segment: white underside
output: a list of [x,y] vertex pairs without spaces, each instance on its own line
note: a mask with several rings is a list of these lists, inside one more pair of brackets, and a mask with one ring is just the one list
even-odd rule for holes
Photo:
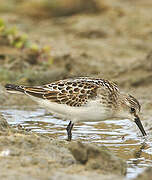
[[63,119],[68,120],[70,120],[74,122],[83,121],[101,121],[111,117],[112,116],[111,111],[110,113],[108,108],[107,110],[105,106],[102,107],[99,101],[100,100],[93,100],[91,101],[86,105],[82,107],[72,107],[64,104],[60,104],[41,99],[31,96],[30,96],[33,100],[37,101],[40,105],[40,106],[45,107],[48,111],[52,113],[56,116]]

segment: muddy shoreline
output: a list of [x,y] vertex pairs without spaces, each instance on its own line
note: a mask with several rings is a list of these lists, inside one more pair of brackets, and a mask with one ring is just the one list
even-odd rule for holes
[[[0,119],[1,122],[0,127],[1,128],[0,135],[0,148],[1,146],[0,153],[1,161],[0,165],[1,171],[0,179],[6,179],[4,178],[10,179],[18,177],[21,179],[71,179],[81,179],[79,178],[92,179],[95,175],[99,179],[103,178],[108,179],[112,177],[116,179],[122,179],[126,172],[126,163],[118,158],[111,152],[105,147],[98,147],[94,145],[86,145],[76,141],[74,142],[69,142],[65,140],[52,139],[39,134],[28,132],[24,130],[18,129],[14,129],[8,125],[8,124],[1,114]],[[113,175],[109,174],[112,170]]]
[[[10,4],[5,0],[0,0],[1,5],[0,10],[0,109],[9,107],[30,110],[39,107],[31,100],[25,96],[8,95],[3,86],[7,83],[13,83],[27,85],[40,85],[62,79],[73,77],[88,76],[109,79],[117,83],[121,90],[128,92],[137,98],[141,104],[142,108],[141,113],[141,118],[148,135],[151,136],[152,132],[152,123],[151,119],[152,113],[152,92],[152,50],[151,46],[152,38],[151,34],[152,24],[152,4],[149,0],[143,1],[142,0],[134,1],[126,0],[125,2],[121,0],[116,1],[112,0],[104,1],[97,0],[93,1],[89,0],[87,6],[85,1],[61,0],[56,0],[56,4],[49,4],[49,1],[34,1],[30,2],[22,1],[14,1]],[[115,153],[103,146],[103,148],[90,143],[82,144],[77,140],[71,143],[57,138],[53,138],[21,129],[15,128],[7,124],[7,120],[0,114],[0,156],[1,160],[0,165],[0,179],[32,179],[30,180],[41,179],[61,180],[68,179],[83,179],[90,180],[94,178],[108,180],[124,180],[126,171],[126,160],[118,158]],[[152,175],[151,168],[148,168],[143,175],[139,175],[136,179],[147,179]],[[148,154],[148,158],[151,159],[151,154]],[[2,31],[4,27],[6,28],[2,35]],[[144,149],[139,152],[144,154]]]
[[[71,143],[66,140],[60,140],[57,138],[52,138],[46,135],[40,134],[35,133],[28,131],[22,127],[18,127],[14,128],[7,123],[7,122],[1,114],[0,119],[1,124],[0,125],[0,155],[1,161],[0,166],[1,170],[0,179],[16,179],[17,177],[20,179],[49,179],[53,180],[58,179],[72,179],[76,180],[81,178],[82,179],[90,180],[94,178],[108,180],[112,178],[114,179],[125,180],[125,177],[127,169],[127,165],[125,160],[118,158],[115,153],[110,150],[104,145],[100,146],[96,145],[97,144],[83,143],[78,140],[73,140]],[[139,175],[140,179],[148,180],[151,175],[151,169],[149,168],[141,175]]]

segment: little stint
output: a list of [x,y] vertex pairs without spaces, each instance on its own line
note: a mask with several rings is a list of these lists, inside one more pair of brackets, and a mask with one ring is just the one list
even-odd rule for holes
[[71,133],[74,123],[81,121],[100,121],[108,119],[121,118],[127,118],[135,122],[139,128],[143,136],[147,135],[139,118],[139,114],[141,107],[138,101],[132,96],[128,94],[121,92],[118,88],[116,84],[107,80],[96,78],[82,77],[80,78],[74,78],[56,81],[42,86],[26,86],[10,84],[7,83],[5,87],[7,91],[12,92],[19,93],[23,93],[27,95],[37,102],[42,106],[46,107],[50,112],[63,119],[70,120],[70,121],[66,129],[67,131],[68,140],[70,141],[72,137],[72,133]]

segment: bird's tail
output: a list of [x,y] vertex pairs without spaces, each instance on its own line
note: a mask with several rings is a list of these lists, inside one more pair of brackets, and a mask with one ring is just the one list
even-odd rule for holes
[[6,84],[5,87],[8,92],[13,93],[20,93],[18,94],[23,93],[25,92],[24,87],[25,86],[11,84]]

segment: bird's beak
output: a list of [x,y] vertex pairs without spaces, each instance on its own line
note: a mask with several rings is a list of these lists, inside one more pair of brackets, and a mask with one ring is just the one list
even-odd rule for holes
[[140,130],[143,136],[146,136],[147,135],[144,129],[139,117],[136,115],[135,119],[134,119],[136,124]]

